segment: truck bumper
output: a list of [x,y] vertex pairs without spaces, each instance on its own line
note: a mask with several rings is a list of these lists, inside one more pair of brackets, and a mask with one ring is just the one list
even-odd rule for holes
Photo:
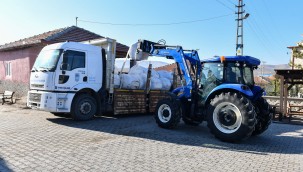
[[41,91],[31,90],[28,93],[27,102],[27,106],[34,109],[37,109],[50,112],[62,112],[69,113],[71,108],[72,101],[75,94],[76,93],[57,93]]

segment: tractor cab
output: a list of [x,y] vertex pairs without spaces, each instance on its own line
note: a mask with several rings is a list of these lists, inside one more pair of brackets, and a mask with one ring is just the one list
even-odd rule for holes
[[220,85],[224,84],[232,87],[238,85],[243,85],[243,87],[249,87],[249,89],[254,89],[255,82],[254,84],[253,70],[260,64],[260,60],[253,57],[247,56],[223,56],[219,57],[215,57],[210,59],[202,60],[202,67],[200,83],[200,87],[202,94],[202,99],[205,100],[212,91]]

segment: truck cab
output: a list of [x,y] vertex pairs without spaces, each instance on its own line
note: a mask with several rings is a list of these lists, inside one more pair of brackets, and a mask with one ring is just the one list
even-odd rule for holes
[[28,94],[28,106],[30,107],[53,112],[70,112],[72,100],[76,93],[83,89],[90,89],[97,92],[102,84],[103,70],[97,65],[102,64],[102,52],[100,47],[73,42],[66,42],[54,44],[44,47],[38,56],[31,71],[30,84],[30,90]]

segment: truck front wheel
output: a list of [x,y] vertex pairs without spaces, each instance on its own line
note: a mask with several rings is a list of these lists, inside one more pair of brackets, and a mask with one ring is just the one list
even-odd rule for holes
[[213,99],[212,99],[208,107],[207,118],[208,122],[208,126],[211,132],[216,137],[223,141],[230,142],[237,142],[242,140],[250,136],[254,130],[256,121],[256,114],[253,106],[251,102],[245,97],[237,93],[222,93]]
[[160,127],[169,129],[170,128],[175,128],[178,124],[180,122],[181,116],[181,110],[179,101],[175,100],[172,99],[174,98],[166,98],[168,99],[163,99],[159,101],[156,107],[155,114],[155,119],[157,123]]
[[88,120],[93,118],[97,111],[97,104],[95,99],[91,96],[87,94],[83,94],[76,96],[73,102],[71,111],[71,115],[73,119],[78,120]]

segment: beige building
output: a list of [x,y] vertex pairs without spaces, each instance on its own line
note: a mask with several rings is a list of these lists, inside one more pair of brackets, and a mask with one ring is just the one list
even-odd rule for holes
[[303,69],[303,41],[299,42],[298,42],[296,46],[292,46],[286,47],[290,49],[291,49],[292,53],[291,51],[290,66],[293,69]]

